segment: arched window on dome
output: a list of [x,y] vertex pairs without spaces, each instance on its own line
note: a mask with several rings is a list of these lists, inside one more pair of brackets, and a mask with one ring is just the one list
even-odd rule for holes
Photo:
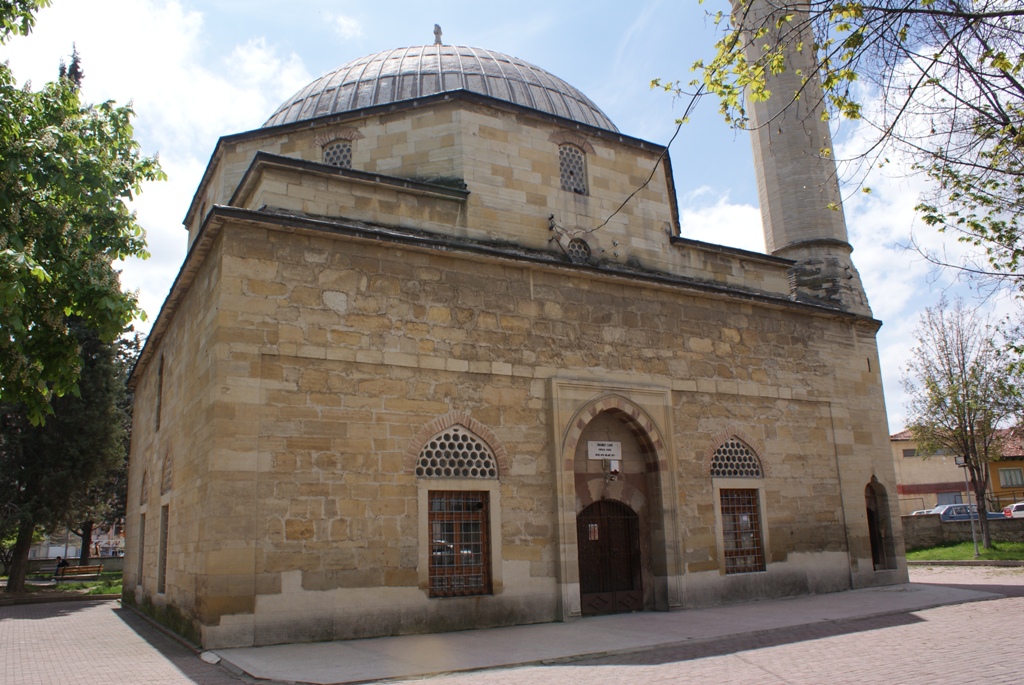
[[352,142],[348,140],[335,140],[323,146],[322,150],[323,154],[322,160],[324,164],[344,169],[352,169]]
[[426,575],[429,597],[451,597],[491,594],[495,572],[492,560],[500,555],[500,511],[498,463],[493,450],[484,440],[462,425],[454,424],[433,436],[422,445],[415,466],[421,511],[425,527],[421,527],[421,574]]
[[575,145],[566,143],[559,146],[559,164],[561,189],[583,195],[588,195],[588,191],[586,167],[586,156],[584,151]]
[[710,467],[710,472],[714,485],[715,498],[719,505],[716,515],[719,535],[719,556],[721,565],[727,575],[743,573],[761,572],[766,570],[766,537],[765,517],[763,508],[764,472],[761,461],[753,449],[736,437],[730,437],[717,447],[712,456]]

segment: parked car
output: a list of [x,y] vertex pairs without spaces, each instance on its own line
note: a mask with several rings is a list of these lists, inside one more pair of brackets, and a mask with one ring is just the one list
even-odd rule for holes
[[[976,505],[958,504],[948,504],[935,507],[930,513],[939,515],[941,521],[965,521],[978,518]],[[1003,519],[1005,515],[1001,512],[993,512],[989,511],[987,514],[987,519]]]
[[929,514],[933,513],[932,512],[931,508],[926,510],[918,510],[912,511],[910,515],[912,516],[916,516]]
[[1011,504],[1003,508],[1002,513],[1005,518],[1024,518],[1024,502],[1019,502],[1017,503]]

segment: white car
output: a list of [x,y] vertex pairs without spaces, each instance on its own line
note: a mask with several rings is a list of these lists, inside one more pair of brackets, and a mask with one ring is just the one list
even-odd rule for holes
[[1019,502],[1007,506],[1003,508],[1003,516],[1006,518],[1024,518],[1024,502]]

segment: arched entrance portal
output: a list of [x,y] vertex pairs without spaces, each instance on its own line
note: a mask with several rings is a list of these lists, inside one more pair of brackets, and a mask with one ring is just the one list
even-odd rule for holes
[[[595,386],[567,381],[554,384],[556,421],[564,430],[558,461],[559,554],[562,619],[616,609],[599,600],[584,609],[583,602],[613,586],[601,585],[601,579],[629,577],[629,586],[615,585],[613,592],[637,593],[632,597],[614,598],[619,610],[666,610],[680,605],[681,560],[678,527],[678,494],[671,446],[663,439],[664,429],[649,412],[629,397],[611,393],[593,397]],[[591,523],[596,523],[597,542],[607,539],[600,526],[604,519],[610,527],[618,511],[618,525],[627,525],[625,520],[635,520],[626,531],[608,529],[608,535],[632,535],[630,565],[623,569],[609,568],[605,562],[591,561],[590,554],[601,554],[591,546]],[[659,410],[657,414],[667,426],[671,395],[667,390],[629,390]],[[609,512],[600,507],[620,507]]]
[[583,615],[638,611],[644,609],[641,566],[641,553],[639,520],[637,514],[625,504],[611,500],[602,500],[589,505],[577,516],[577,536],[579,555],[581,610]]
[[[650,610],[657,607],[654,538],[661,538],[660,519],[657,512],[652,520],[652,510],[660,513],[660,505],[649,494],[659,492],[657,467],[649,437],[623,410],[615,408],[594,413],[582,429],[574,457],[574,479],[576,499],[576,548],[581,614]],[[604,449],[610,449],[617,459],[605,458]]]
[[891,524],[888,499],[885,488],[873,476],[871,482],[865,487],[865,497],[870,541],[874,571],[897,569],[897,562]]

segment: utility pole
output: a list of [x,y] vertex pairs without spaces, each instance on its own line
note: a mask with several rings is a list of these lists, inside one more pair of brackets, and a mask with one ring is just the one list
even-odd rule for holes
[[966,457],[957,456],[954,461],[958,466],[964,469],[965,489],[967,496],[968,512],[971,524],[972,532],[972,537],[974,548],[974,557],[976,560],[980,556],[976,530],[975,514],[978,513],[976,507],[973,514],[971,510],[971,490],[969,486]]

